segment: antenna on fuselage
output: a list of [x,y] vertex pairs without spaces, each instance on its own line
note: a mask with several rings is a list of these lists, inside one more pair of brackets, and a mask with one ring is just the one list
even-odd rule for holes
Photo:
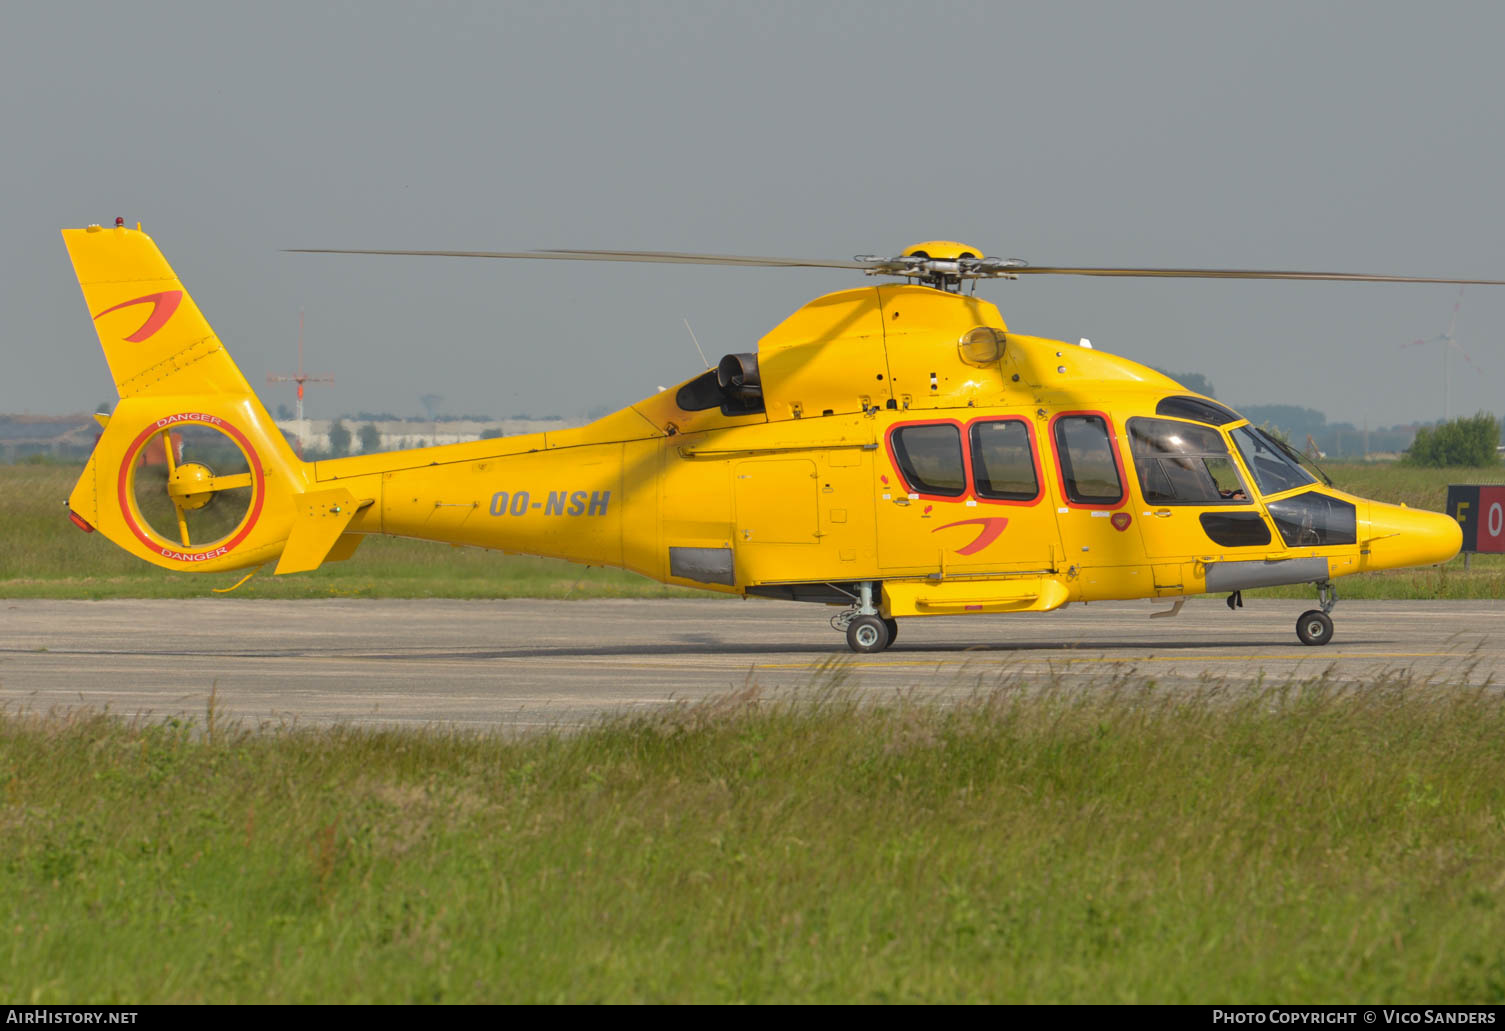
[[707,370],[711,369],[712,367],[705,355],[691,327],[687,317],[683,317],[683,322]]

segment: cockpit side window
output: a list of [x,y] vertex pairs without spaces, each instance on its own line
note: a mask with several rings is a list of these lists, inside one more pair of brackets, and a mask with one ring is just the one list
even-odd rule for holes
[[1162,419],[1134,418],[1127,425],[1134,464],[1145,502],[1159,504],[1228,504],[1247,503],[1250,499],[1221,435],[1210,427]]
[[1314,478],[1284,454],[1260,431],[1247,425],[1231,431],[1233,439],[1260,492],[1266,496],[1316,483]]

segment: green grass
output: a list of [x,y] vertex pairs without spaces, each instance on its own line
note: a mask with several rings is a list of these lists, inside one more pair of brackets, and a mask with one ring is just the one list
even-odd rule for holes
[[1447,485],[1452,484],[1505,484],[1505,466],[1442,469],[1414,467],[1396,462],[1346,463],[1324,463],[1323,467],[1338,488],[1371,499],[1435,511],[1444,511]]
[[1398,679],[1347,692],[1319,680],[1248,691],[1213,683],[1174,693],[1128,678],[1083,693],[1007,686],[952,708],[916,703],[860,706],[838,688],[840,667],[799,701],[742,696],[561,734],[509,740],[444,732],[239,730],[201,719],[130,725],[99,715],[0,717],[0,996],[14,1002],[1268,1002],[1505,1002],[1505,696]]
[[[704,593],[666,587],[626,571],[584,567],[566,562],[385,537],[367,538],[353,558],[309,573],[276,578],[266,569],[230,597],[308,598],[333,596],[498,598],[517,597],[707,597]],[[64,503],[80,471],[75,467],[48,465],[0,465],[0,597],[94,598],[208,596],[214,588],[228,588],[245,574],[190,575],[159,569],[132,557],[97,534],[81,534],[67,519]],[[1475,555],[1465,570],[1462,556],[1441,567],[1350,576],[1338,583],[1344,598],[1505,599],[1505,555]],[[1505,482],[1505,469],[1433,470],[1390,464],[1352,463],[1328,468],[1338,486],[1367,498],[1442,511],[1448,482]],[[1312,589],[1306,586],[1250,592],[1268,596],[1308,597]]]
[[[442,597],[451,598],[704,597],[703,593],[668,587],[627,571],[583,566],[568,562],[375,535],[365,540],[353,558],[302,574],[274,578],[269,567],[228,596],[279,598],[372,597],[399,598]],[[101,535],[81,533],[67,518],[66,500],[79,475],[79,467],[51,465],[0,465],[0,597],[75,598],[97,599],[131,597],[183,598],[211,596],[213,590],[232,587],[246,573],[186,574],[157,568],[116,547]]]

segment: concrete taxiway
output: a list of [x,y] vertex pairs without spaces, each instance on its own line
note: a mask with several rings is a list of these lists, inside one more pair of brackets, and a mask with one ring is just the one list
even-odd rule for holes
[[1505,602],[1342,602],[1334,612],[1335,638],[1327,647],[1302,647],[1293,632],[1300,601],[1254,601],[1236,613],[1217,600],[1193,600],[1174,619],[1150,619],[1150,603],[1079,604],[1055,613],[904,620],[895,647],[878,655],[854,656],[827,623],[835,609],[789,603],[714,599],[649,601],[214,600],[0,601],[0,703],[12,712],[94,707],[124,716],[203,715],[212,691],[219,715],[255,723],[448,725],[500,729],[581,725],[605,714],[706,698],[755,684],[771,692],[807,688],[833,679],[874,698],[903,692],[958,697],[1006,683],[1104,683],[1133,674],[1169,687],[1191,687],[1210,677],[1250,685],[1319,676],[1357,685],[1398,677],[1435,685],[1505,681]]

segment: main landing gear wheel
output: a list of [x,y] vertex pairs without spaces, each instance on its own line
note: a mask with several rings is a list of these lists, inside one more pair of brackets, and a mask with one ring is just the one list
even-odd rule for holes
[[1303,644],[1311,646],[1325,645],[1332,639],[1333,625],[1331,618],[1324,612],[1314,609],[1303,613],[1296,623],[1296,633]]
[[846,635],[849,646],[855,653],[871,653],[880,652],[888,646],[893,636],[886,621],[878,616],[868,615],[860,615],[853,619],[848,626]]
[[888,645],[892,646],[897,637],[898,629],[897,620],[891,617],[883,619],[883,621],[888,630]]

